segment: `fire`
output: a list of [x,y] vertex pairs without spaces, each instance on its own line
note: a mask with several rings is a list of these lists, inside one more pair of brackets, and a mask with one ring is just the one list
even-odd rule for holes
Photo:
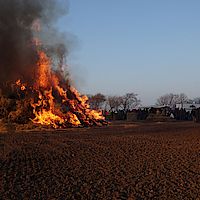
[[31,105],[33,108],[33,112],[35,116],[34,120],[33,118],[32,121],[32,122],[36,124],[47,125],[47,126],[50,125],[55,128],[57,128],[59,123],[64,123],[64,119],[55,114],[54,113],[55,110],[54,105],[54,101],[53,103],[54,98],[52,95],[52,89],[49,91],[45,91],[45,95],[44,96],[48,99],[44,99],[43,95],[40,93],[38,97],[39,99],[37,103],[32,103]]
[[42,51],[38,51],[39,59],[37,63],[37,71],[36,69],[37,78],[33,86],[28,86],[19,79],[16,82],[16,86],[20,88],[23,93],[26,90],[31,93],[31,103],[32,112],[34,117],[30,119],[34,124],[39,125],[55,128],[78,127],[82,126],[86,126],[106,124],[106,123],[101,111],[91,110],[88,101],[88,97],[79,93],[75,88],[68,84],[64,82],[58,72],[53,71],[51,67],[52,64],[50,58]]
[[[33,76],[34,78],[29,82],[25,82],[23,78],[17,79],[14,85],[16,90],[13,97],[16,97],[17,105],[12,104],[15,106],[13,111],[7,114],[6,118],[11,121],[23,123],[27,123],[28,120],[34,124],[43,126],[48,127],[56,128],[77,127],[108,124],[107,123],[101,111],[91,110],[88,101],[88,97],[79,93],[69,82],[64,79],[63,61],[59,62],[58,66],[53,68],[53,63],[51,59],[45,50],[40,39],[36,37],[37,38],[32,38],[32,45],[37,49],[36,53],[38,54]],[[33,24],[32,28],[36,36],[41,29],[39,20],[35,20]],[[57,69],[57,71],[52,69]]]
[[[30,1],[22,0],[19,6],[17,1],[11,6],[5,3],[4,9],[6,9],[4,13],[9,13],[9,16],[5,15],[0,21],[2,30],[1,47],[1,68],[0,95],[0,120],[8,126],[25,127],[31,128],[37,126],[42,126],[56,128],[77,127],[99,125],[107,124],[101,112],[90,109],[87,97],[82,95],[71,85],[70,81],[69,74],[65,72],[66,56],[69,50],[64,41],[63,33],[57,32],[53,22],[57,23],[60,15],[65,13],[63,9],[57,9],[61,7],[53,1]],[[61,13],[50,17],[49,15],[58,11]]]
[[21,80],[19,78],[16,82],[16,85],[19,86],[22,91],[26,90],[26,88],[25,84],[21,83]]
[[41,51],[40,53],[39,51],[39,60],[37,64],[38,66],[38,71],[37,73],[38,79],[36,83],[36,87],[38,87],[47,88],[49,85],[49,80],[50,82],[49,78],[51,77],[50,62],[45,53]]

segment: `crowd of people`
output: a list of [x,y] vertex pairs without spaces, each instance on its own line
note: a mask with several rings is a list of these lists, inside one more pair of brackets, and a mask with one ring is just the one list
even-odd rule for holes
[[172,109],[172,108],[165,106],[167,107],[162,107],[158,108],[154,107],[149,108],[145,108],[135,109],[130,111],[126,111],[126,112],[122,110],[117,111],[105,112],[104,113],[105,116],[107,120],[127,120],[127,116],[131,114],[134,118],[136,120],[146,120],[150,117],[148,116],[164,116],[170,118],[168,119],[172,119],[182,121],[192,121],[200,122],[200,108],[194,109],[190,111],[187,110],[182,108],[176,108]]

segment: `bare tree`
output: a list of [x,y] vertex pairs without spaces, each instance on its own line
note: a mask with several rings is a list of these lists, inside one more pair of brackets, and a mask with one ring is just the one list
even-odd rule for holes
[[167,94],[164,95],[159,97],[157,100],[156,104],[159,105],[165,105],[172,106],[176,104],[177,103],[178,95],[171,93]]
[[182,103],[181,104],[188,102],[188,98],[187,95],[186,95],[183,93],[178,94],[168,93],[170,94],[166,94],[162,96],[160,96],[157,100],[156,105],[165,105],[173,107],[174,106],[178,103]]
[[106,100],[106,99],[105,95],[101,94],[102,93],[98,93],[94,95],[90,95],[88,96],[89,98],[89,103],[92,109],[101,109]]
[[141,101],[139,100],[137,96],[138,96],[137,94],[133,93],[128,93],[123,96],[122,97],[122,102],[121,106],[124,111],[127,112],[128,110],[132,110],[133,109],[140,104]]
[[179,103],[184,104],[182,103],[186,103],[190,100],[189,99],[186,94],[182,93],[180,93],[179,96]]
[[193,99],[192,102],[200,104],[200,97],[197,97]]
[[109,109],[113,111],[118,111],[120,108],[122,104],[122,97],[120,96],[108,96],[107,100],[108,106],[109,104]]

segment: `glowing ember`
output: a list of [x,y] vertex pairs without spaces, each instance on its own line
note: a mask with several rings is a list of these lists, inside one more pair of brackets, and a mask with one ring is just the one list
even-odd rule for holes
[[16,82],[16,85],[19,86],[22,91],[26,90],[26,88],[25,84],[22,84],[20,79],[19,78]]

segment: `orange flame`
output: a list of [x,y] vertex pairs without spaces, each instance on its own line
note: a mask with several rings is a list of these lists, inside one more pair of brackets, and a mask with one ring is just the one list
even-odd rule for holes
[[44,52],[40,51],[42,52],[39,52],[39,60],[37,64],[38,65],[38,69],[37,76],[38,74],[38,79],[36,83],[36,87],[48,88],[51,75],[51,71],[50,66],[51,62],[50,61]]
[[22,91],[26,90],[26,88],[25,84],[21,83],[21,80],[19,78],[16,82],[16,85],[19,86]]
[[[61,84],[59,78],[56,74],[51,68],[51,62],[47,55],[41,51],[39,53],[39,60],[37,64],[37,74],[38,78],[36,81],[33,89],[37,92],[37,98],[32,99],[31,105],[33,109],[33,113],[35,117],[34,119],[31,119],[33,123],[42,125],[46,126],[50,126],[54,128],[63,128],[71,126],[75,126],[75,127],[84,125],[88,126],[89,125],[98,124],[98,121],[105,120],[101,112],[100,111],[90,110],[90,106],[87,102],[88,100],[87,96],[82,96],[74,87]],[[21,86],[21,82],[19,79],[16,83],[17,85]]]
[[[51,60],[45,52],[41,50],[38,50],[38,60],[35,71],[36,79],[33,85],[28,85],[28,83],[23,83],[19,78],[15,83],[18,88],[22,91],[27,90],[22,94],[23,98],[26,98],[26,95],[30,97],[27,102],[31,102],[31,104],[33,115],[30,120],[35,124],[49,127],[58,128],[72,127],[85,126],[96,125],[106,123],[101,111],[91,110],[88,101],[88,97],[82,95],[73,87],[68,83],[64,81],[62,67],[57,67],[61,70],[59,72],[52,70],[52,64]],[[33,23],[32,28],[36,35],[41,30],[40,21],[36,19]],[[33,39],[32,44],[41,49],[42,45],[38,37]],[[18,94],[21,95],[20,91]]]

